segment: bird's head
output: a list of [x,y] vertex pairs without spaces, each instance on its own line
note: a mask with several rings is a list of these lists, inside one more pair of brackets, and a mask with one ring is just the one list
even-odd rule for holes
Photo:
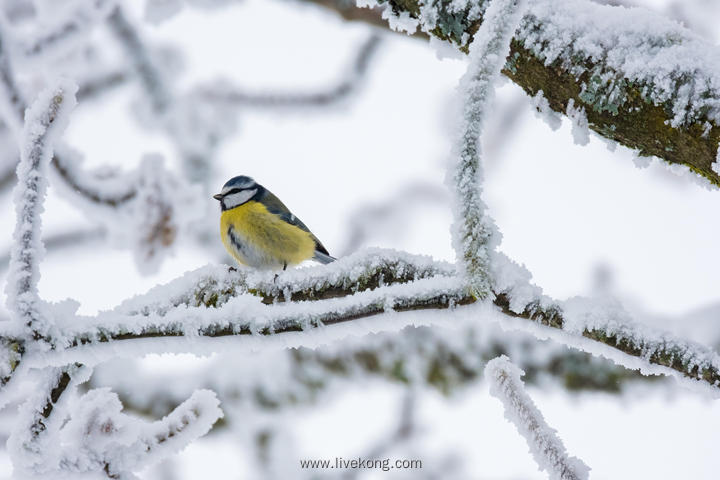
[[221,203],[222,210],[228,210],[241,205],[249,201],[258,192],[259,186],[251,177],[245,176],[236,176],[226,182],[219,194],[212,196]]

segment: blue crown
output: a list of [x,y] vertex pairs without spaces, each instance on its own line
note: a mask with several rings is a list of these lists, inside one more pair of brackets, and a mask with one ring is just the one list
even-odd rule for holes
[[232,178],[224,184],[223,189],[222,187],[223,192],[232,189],[247,189],[255,187],[257,185],[253,178],[246,176],[241,175]]

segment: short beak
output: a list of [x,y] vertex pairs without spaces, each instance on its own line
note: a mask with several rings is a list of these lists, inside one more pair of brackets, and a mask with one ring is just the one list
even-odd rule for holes
[[213,198],[219,201],[223,198],[223,195],[221,194],[215,194],[214,196],[213,194]]

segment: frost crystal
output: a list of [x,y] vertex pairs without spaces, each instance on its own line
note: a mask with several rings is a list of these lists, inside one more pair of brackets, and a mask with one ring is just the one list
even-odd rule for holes
[[362,8],[369,8],[371,9],[376,7],[379,6],[377,0],[356,0],[356,3],[357,7]]
[[506,356],[502,355],[488,362],[485,371],[485,376],[490,385],[490,393],[504,404],[506,418],[515,425],[518,431],[526,440],[533,456],[541,471],[547,471],[551,480],[587,480],[590,468],[579,459],[575,457],[568,457],[566,450],[556,431],[546,423],[541,413],[525,390],[521,378],[525,373],[511,362]]
[[397,14],[393,12],[390,4],[387,4],[382,13],[382,18],[388,21],[389,27],[393,30],[400,32],[405,32],[409,35],[414,34],[418,28],[419,22],[417,19],[411,17],[409,13],[404,11]]
[[453,148],[453,155],[456,160],[453,170],[448,174],[454,196],[454,210],[453,241],[459,263],[464,271],[471,291],[476,298],[484,298],[491,292],[490,265],[490,252],[494,250],[499,240],[499,235],[493,222],[486,214],[486,206],[481,197],[482,175],[480,138],[485,111],[494,93],[494,82],[499,75],[510,49],[510,40],[520,19],[524,2],[520,0],[493,0],[485,14],[485,18],[470,47],[468,70],[460,82],[463,104],[463,110],[459,136]]
[[536,95],[531,98],[532,104],[535,109],[535,113],[538,118],[541,118],[554,132],[560,128],[562,121],[560,115],[551,109],[549,103],[545,97],[543,91],[539,90]]
[[642,169],[649,167],[652,164],[653,158],[648,156],[642,156],[636,153],[633,157],[632,159],[633,163],[637,168]]
[[712,163],[711,167],[713,171],[714,172],[719,175],[720,175],[720,148],[719,146],[716,156],[716,161]]
[[574,99],[568,101],[566,113],[571,122],[573,139],[575,144],[583,146],[587,145],[589,142],[589,137],[588,122],[584,108],[580,107],[576,108],[574,105]]

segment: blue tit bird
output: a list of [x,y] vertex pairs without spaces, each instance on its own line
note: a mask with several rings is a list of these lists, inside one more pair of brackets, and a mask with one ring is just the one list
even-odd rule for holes
[[213,196],[221,204],[220,232],[223,243],[229,254],[240,263],[258,269],[283,269],[310,259],[326,264],[335,260],[317,238],[275,195],[248,176],[236,176],[228,181],[223,187],[220,193]]

